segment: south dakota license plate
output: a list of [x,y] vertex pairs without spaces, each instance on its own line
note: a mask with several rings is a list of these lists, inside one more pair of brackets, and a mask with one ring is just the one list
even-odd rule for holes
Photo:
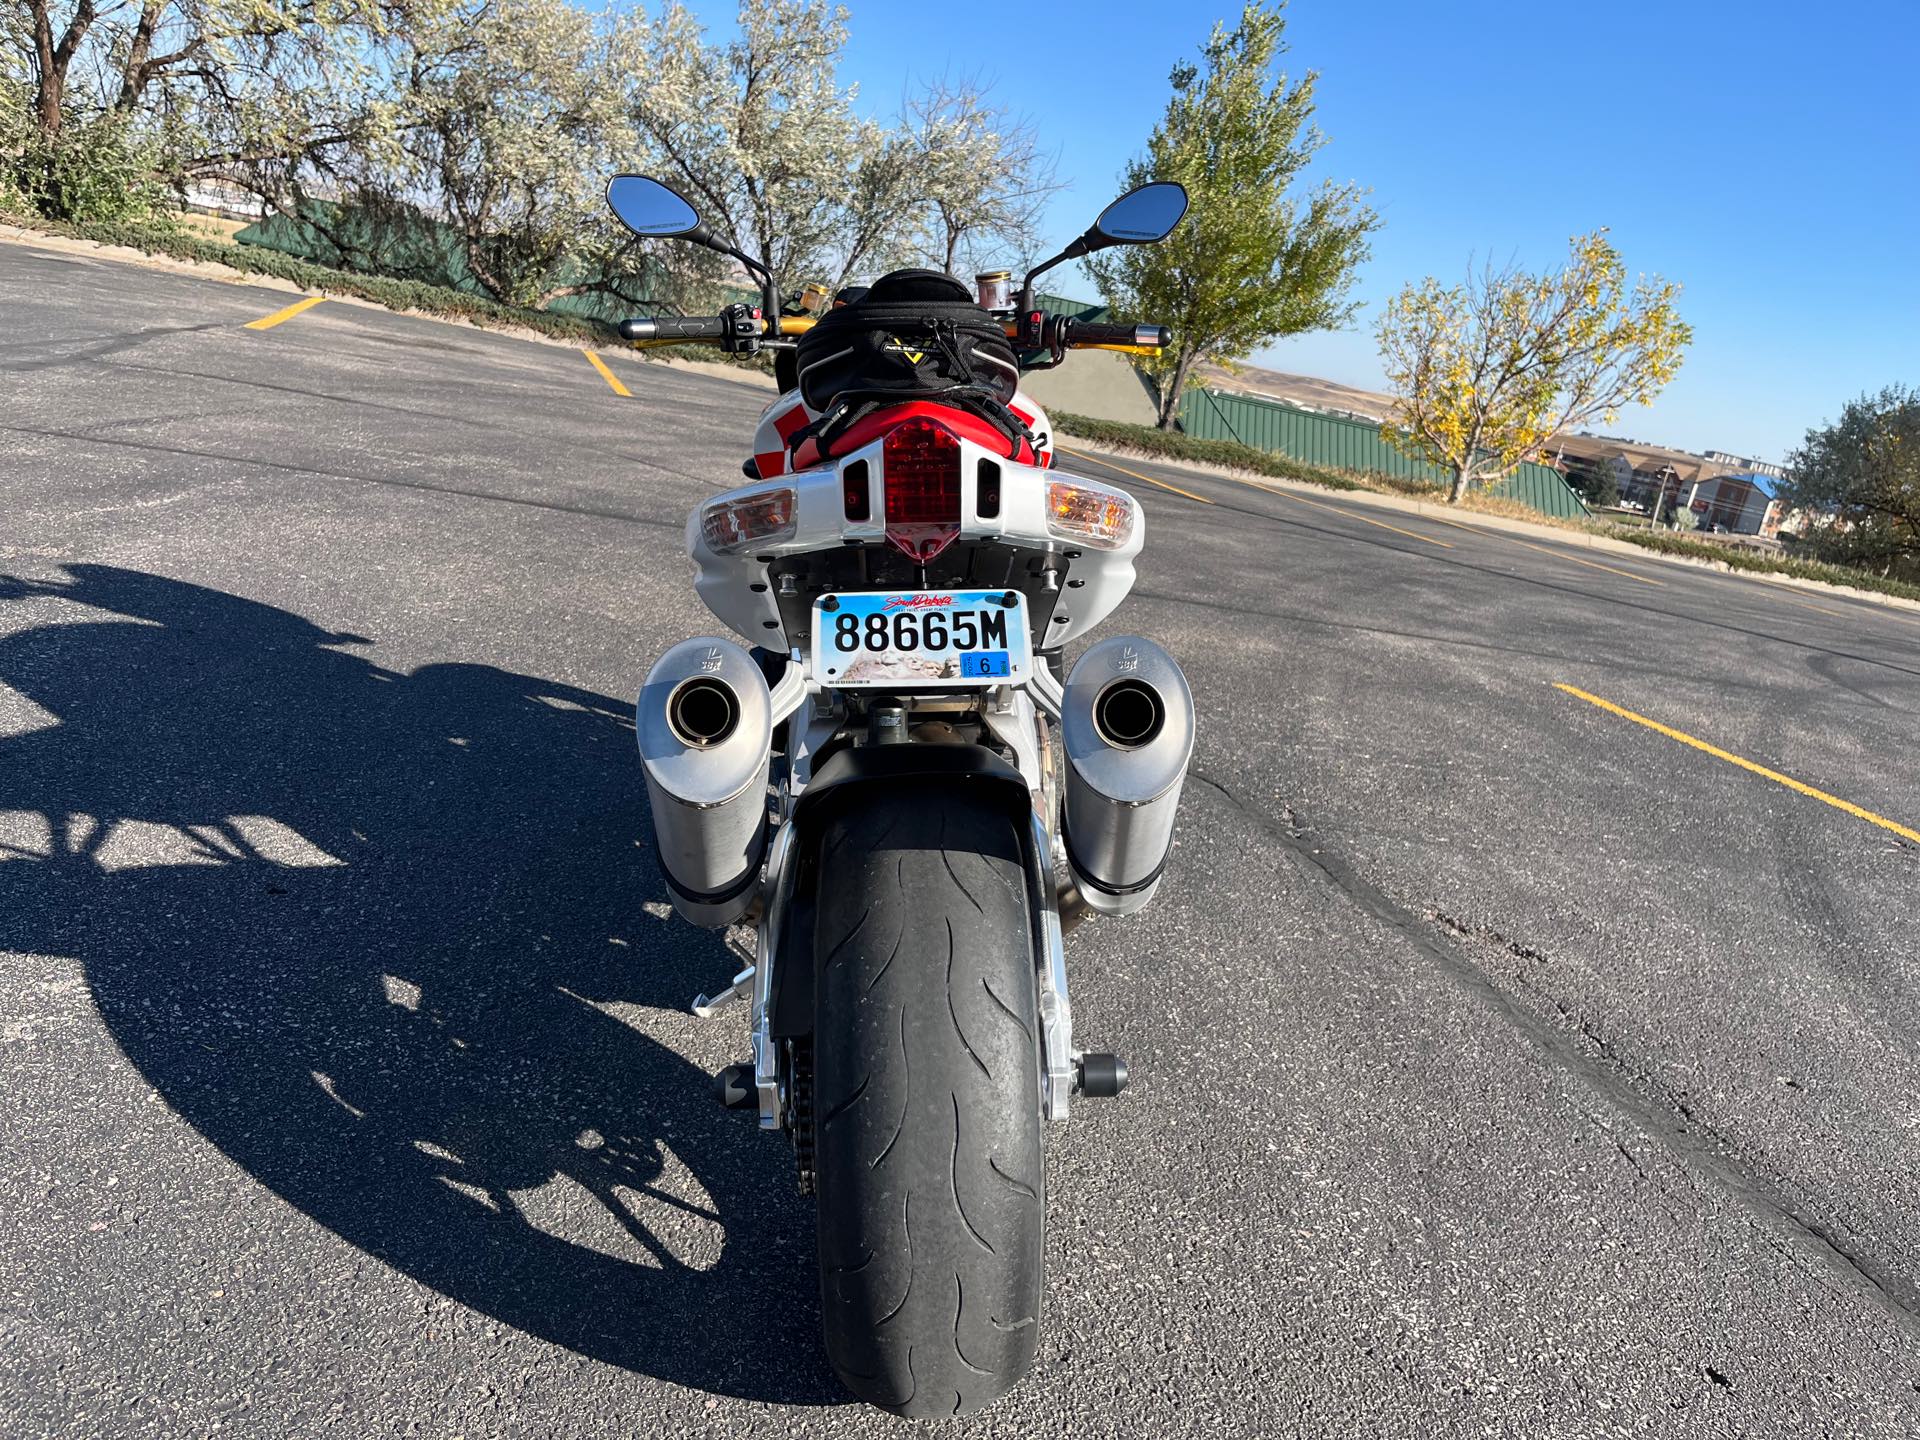
[[1024,597],[1015,590],[837,592],[819,597],[813,605],[813,665],[816,681],[837,688],[971,688],[1026,681],[1030,668],[1030,644]]

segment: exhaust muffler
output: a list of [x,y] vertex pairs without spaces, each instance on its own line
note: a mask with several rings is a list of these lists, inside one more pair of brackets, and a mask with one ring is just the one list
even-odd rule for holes
[[699,636],[672,647],[651,668],[637,698],[636,725],[660,863],[675,909],[691,923],[718,928],[739,919],[754,899],[766,835],[772,723],[770,691],[758,664],[745,649],[726,639]]
[[1189,688],[1180,667],[1161,647],[1140,637],[1126,636],[1105,640],[1083,653],[1067,679],[1061,711],[1062,742],[1067,762],[1064,829],[1067,854],[1074,879],[1089,908],[1104,914],[1127,915],[1142,909],[1156,890],[1170,851],[1179,797],[1194,745],[1195,713]]

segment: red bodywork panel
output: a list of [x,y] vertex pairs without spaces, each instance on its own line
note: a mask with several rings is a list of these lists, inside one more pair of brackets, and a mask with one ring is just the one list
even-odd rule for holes
[[[1037,455],[1024,438],[1016,455],[1007,457],[1008,437],[971,412],[930,402],[916,401],[887,407],[861,419],[838,438],[833,451],[842,456],[872,443],[903,423],[918,419],[935,421],[960,437],[983,447],[998,458],[1011,458],[1014,463],[1045,466],[1051,463],[1051,455],[1043,451]],[[774,425],[784,441],[809,422],[805,409],[798,404],[774,419]],[[824,464],[832,456],[822,456],[814,440],[809,437],[793,456],[791,470],[800,471]],[[787,455],[777,452],[753,457],[762,479],[788,473]],[[1014,411],[1024,423],[1031,423],[1033,416]]]

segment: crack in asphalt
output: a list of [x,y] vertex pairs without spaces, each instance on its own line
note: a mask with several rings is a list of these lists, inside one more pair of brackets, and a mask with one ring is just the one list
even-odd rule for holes
[[199,333],[226,327],[226,322],[208,322],[194,325],[149,327],[138,331],[107,336],[60,338],[31,341],[24,346],[6,346],[7,350],[38,348],[51,350],[59,346],[76,345],[82,348],[72,350],[60,350],[45,356],[20,360],[0,361],[0,372],[26,372],[87,363],[132,350],[155,341],[176,335]]
[[637,515],[591,506],[556,502],[421,481],[332,470],[254,456],[90,434],[82,431],[66,431],[15,425],[0,425],[0,433],[11,433],[215,461],[326,480],[335,480],[414,491],[618,522],[647,528],[682,531],[684,523],[647,519]]
[[[1575,1079],[1618,1118],[1664,1145],[1677,1159],[1712,1181],[1747,1214],[1748,1221],[1808,1267],[1824,1272],[1837,1288],[1882,1313],[1910,1338],[1920,1339],[1920,1287],[1853,1251],[1829,1227],[1780,1194],[1763,1177],[1733,1157],[1733,1141],[1699,1120],[1679,1096],[1668,1096],[1666,1105],[1650,1099],[1633,1085],[1632,1068],[1580,1018],[1558,1002],[1555,1007],[1597,1053],[1582,1050],[1569,1035],[1501,989],[1471,957],[1434,931],[1434,926],[1358,873],[1351,864],[1316,838],[1291,806],[1282,805],[1285,823],[1279,824],[1215,778],[1193,769],[1188,773],[1282,846],[1297,861],[1343,895],[1351,905],[1398,934],[1519,1033],[1551,1065]],[[1435,914],[1434,919],[1456,940],[1473,934]],[[1614,1143],[1644,1177],[1646,1172],[1616,1139]]]

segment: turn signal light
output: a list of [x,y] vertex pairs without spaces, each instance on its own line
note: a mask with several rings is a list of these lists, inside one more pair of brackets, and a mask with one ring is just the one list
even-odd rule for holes
[[1093,548],[1111,550],[1123,548],[1132,538],[1136,524],[1136,502],[1124,492],[1081,479],[1051,479],[1047,486],[1047,520],[1049,529],[1055,536],[1080,542]]
[[796,490],[788,485],[722,497],[707,504],[702,510],[701,529],[706,545],[715,552],[727,553],[790,537],[796,530]]

